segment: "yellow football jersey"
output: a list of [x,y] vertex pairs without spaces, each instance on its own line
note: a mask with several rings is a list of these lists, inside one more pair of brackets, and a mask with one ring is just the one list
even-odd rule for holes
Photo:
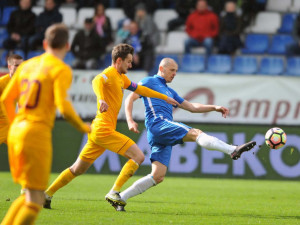
[[[0,96],[2,96],[2,94],[5,88],[9,82],[10,81],[10,77],[9,74],[7,74],[3,76],[0,79]],[[3,111],[2,110],[1,106],[0,108],[0,127],[7,125],[8,123],[7,119]]]
[[[122,103],[124,93],[124,89],[128,88],[131,83],[128,77],[124,74],[120,74],[115,67],[109,66],[111,67],[106,68],[103,72],[95,77],[92,83],[93,85],[93,89],[97,97],[97,106],[98,110],[97,111],[96,120],[101,121],[101,127],[106,125],[113,129],[116,129],[117,119]],[[108,111],[101,113],[99,109],[100,107],[99,100],[104,100],[108,105]]]
[[[52,128],[53,126],[56,113],[56,106],[66,118],[70,122],[80,130],[86,132],[86,126],[74,110],[72,104],[67,98],[67,89],[70,87],[72,79],[72,75],[70,67],[57,57],[48,53],[45,53],[26,61],[19,66],[12,79],[9,83],[2,96],[1,99],[5,106],[10,123],[14,118],[16,122],[23,120],[35,122],[40,122],[46,124]],[[15,104],[12,103],[18,98],[18,114],[15,113]]]

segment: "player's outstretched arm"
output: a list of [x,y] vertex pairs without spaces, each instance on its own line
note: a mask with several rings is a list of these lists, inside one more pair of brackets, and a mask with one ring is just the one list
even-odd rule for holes
[[147,97],[153,98],[157,98],[165,100],[166,102],[175,106],[180,105],[177,101],[172,98],[171,98],[166,95],[153,90],[147,87],[140,85],[139,84],[134,92],[140,95]]
[[63,70],[60,74],[54,81],[54,98],[55,104],[58,109],[65,119],[69,122],[76,128],[80,131],[86,133],[91,132],[91,129],[90,124],[86,123],[83,122],[76,112],[71,103],[68,99],[67,91],[71,84],[71,78],[72,80],[71,71]]
[[139,95],[133,92],[129,94],[129,95],[125,100],[125,112],[128,126],[129,130],[134,132],[135,133],[140,133],[140,131],[138,129],[138,124],[133,120],[132,113],[134,100],[135,102],[139,97]]
[[184,100],[179,106],[179,107],[184,109],[193,113],[204,113],[214,111],[222,113],[222,115],[225,119],[229,113],[229,109],[226,108],[222,106],[212,105],[206,105],[198,103],[191,103],[186,100]]

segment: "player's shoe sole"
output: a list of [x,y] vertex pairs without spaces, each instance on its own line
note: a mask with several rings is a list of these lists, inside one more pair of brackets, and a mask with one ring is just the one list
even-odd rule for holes
[[119,194],[120,193],[112,193],[114,194],[108,193],[105,197],[105,198],[110,204],[114,203],[113,204],[121,206],[125,206],[126,204],[127,203],[123,200],[121,198]]
[[116,211],[121,211],[125,212],[126,211],[124,207],[125,206],[118,205],[112,202],[109,202]]
[[46,199],[44,204],[43,207],[44,208],[48,209],[52,209],[51,206],[51,200]]
[[237,146],[236,150],[233,150],[235,151],[231,154],[231,158],[234,160],[237,160],[241,156],[243,152],[251,150],[256,144],[256,142],[255,141],[251,141],[242,145]]

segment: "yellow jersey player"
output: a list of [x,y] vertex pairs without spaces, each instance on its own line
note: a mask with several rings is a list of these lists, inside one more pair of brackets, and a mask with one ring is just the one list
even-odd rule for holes
[[[78,129],[83,132],[90,132],[90,126],[82,121],[74,110],[72,105],[68,98],[67,91],[71,84],[72,76],[70,68],[62,61],[69,48],[68,41],[68,30],[66,26],[62,24],[54,24],[47,29],[45,35],[45,39],[43,43],[46,52],[21,64],[1,97],[1,101],[11,125],[9,130],[7,143],[10,168],[14,181],[20,184],[26,189],[25,194],[22,195],[13,202],[2,222],[1,225],[14,224],[33,224],[45,200],[44,193],[47,186],[51,168],[52,158],[52,142],[51,131],[54,124],[57,107],[64,117]],[[15,113],[15,100],[18,104],[18,114]]]
[[120,190],[124,184],[135,172],[144,159],[144,154],[134,142],[128,137],[116,131],[117,118],[122,102],[124,89],[131,90],[138,94],[143,96],[163,99],[168,103],[174,105],[179,104],[174,99],[146,87],[140,86],[135,83],[130,81],[126,75],[128,68],[132,68],[133,47],[127,44],[119,44],[112,49],[112,65],[104,70],[103,72],[95,77],[92,83],[94,91],[97,97],[98,107],[97,114],[92,123],[92,131],[88,136],[88,140],[76,161],[71,167],[64,170],[45,192],[46,198],[45,208],[51,208],[51,198],[56,191],[64,186],[77,176],[83,174],[103,152],[107,149],[123,156],[129,159],[122,169],[111,190],[106,196],[106,200],[113,204],[123,205],[124,204],[119,195]]
[[[23,58],[19,55],[15,54],[11,55],[7,58],[7,61],[9,73],[5,75],[0,78],[0,96],[1,96],[5,88],[15,72],[18,66],[23,62]],[[7,136],[9,125],[8,121],[1,108],[0,106],[0,144],[8,142],[7,141]]]

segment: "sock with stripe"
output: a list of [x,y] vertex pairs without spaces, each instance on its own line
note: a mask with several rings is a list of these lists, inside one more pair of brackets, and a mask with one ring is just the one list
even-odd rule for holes
[[156,183],[151,174],[148,175],[140,179],[135,182],[128,188],[124,191],[120,193],[121,198],[125,201],[128,199],[133,197],[144,192],[150,188],[156,185]]
[[69,168],[68,168],[64,170],[56,179],[45,192],[49,197],[52,197],[56,191],[63,187],[73,180],[76,176],[71,172]]
[[32,202],[25,202],[18,212],[14,220],[14,223],[12,224],[21,224],[32,225],[36,219],[42,206],[36,203]]
[[131,159],[127,161],[127,162],[123,167],[117,179],[116,180],[112,189],[111,192],[120,192],[120,191],[122,187],[127,181],[135,172],[139,167],[139,166],[140,165],[133,160]]
[[196,143],[202,147],[206,148],[208,150],[216,150],[230,155],[236,148],[236,146],[230,145],[216,138],[217,137],[210,136],[202,132],[197,138],[196,141]]
[[24,194],[20,196],[11,204],[11,205],[4,218],[1,223],[1,225],[6,225],[13,224],[13,222],[18,212],[25,202],[25,196]]

